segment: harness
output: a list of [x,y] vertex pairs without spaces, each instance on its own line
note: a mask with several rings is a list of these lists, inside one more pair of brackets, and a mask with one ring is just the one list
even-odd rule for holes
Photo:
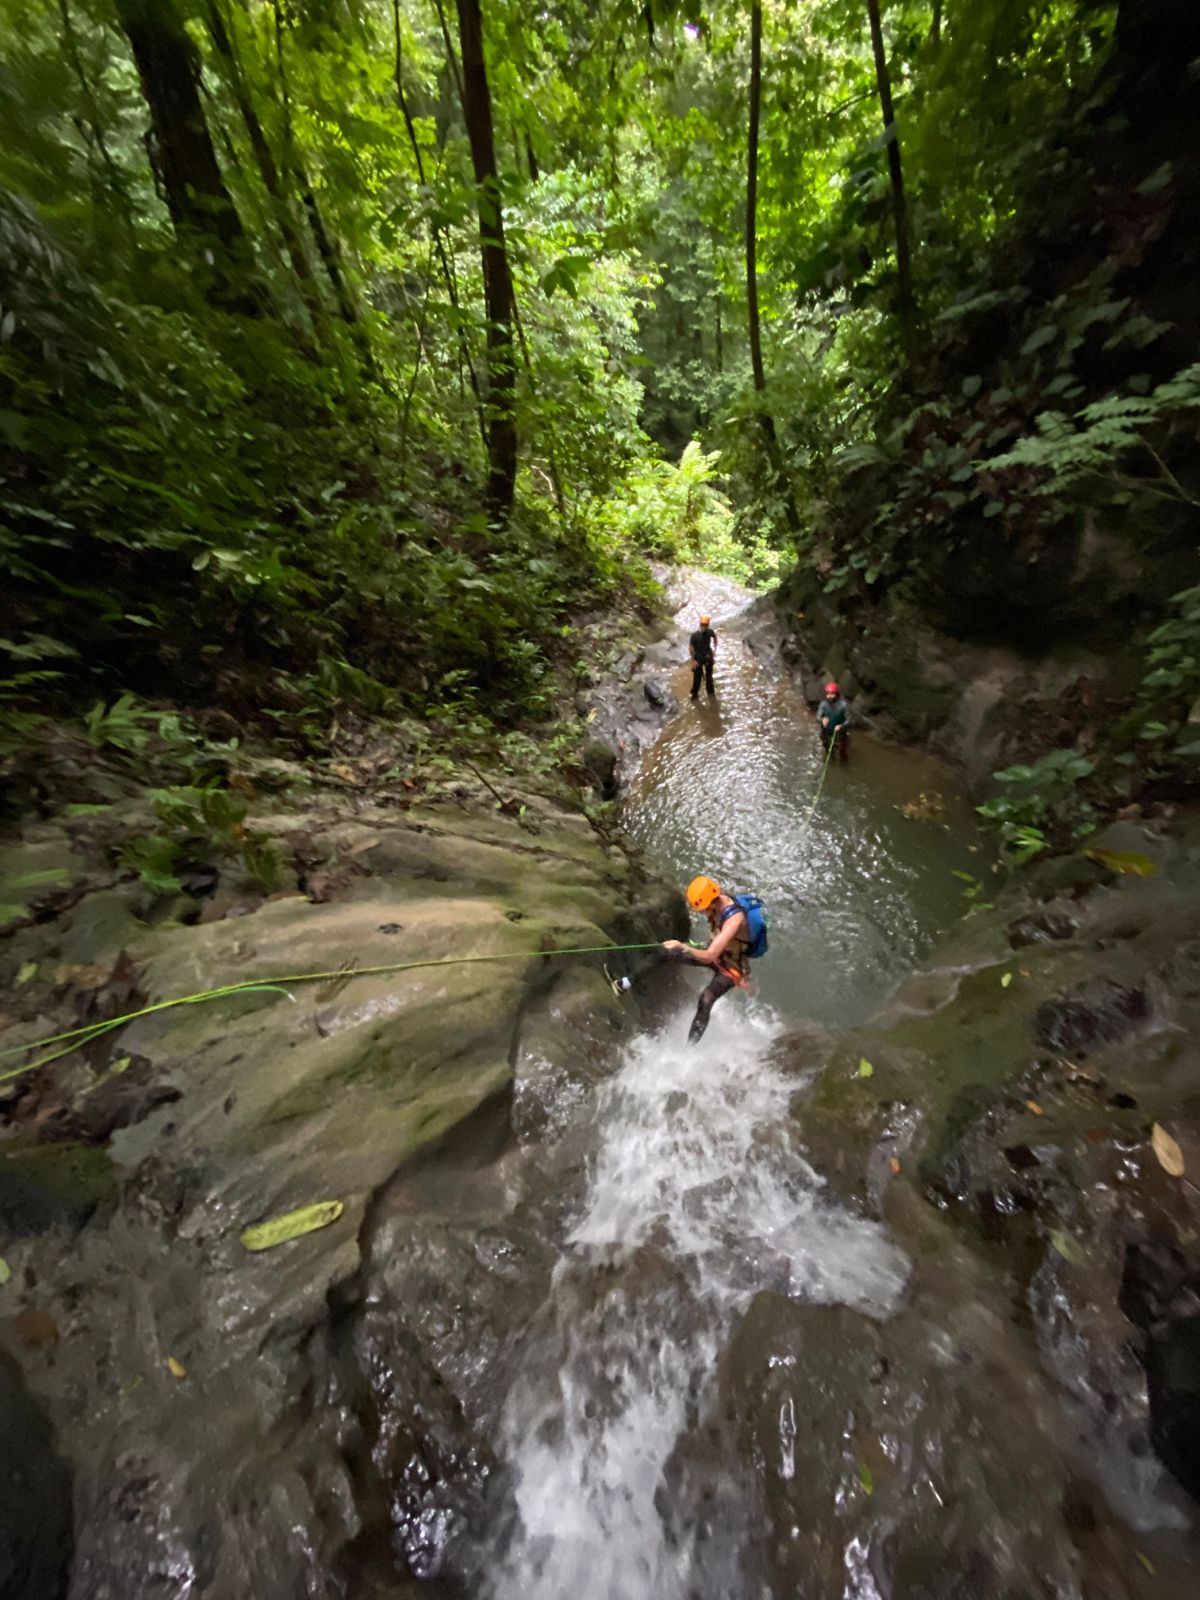
[[[716,970],[720,971],[737,985],[744,988],[750,988],[750,981],[743,968],[747,959],[746,952],[749,942],[747,938],[735,935],[716,964]],[[734,915],[746,916],[742,908],[735,903],[722,912],[716,927],[721,927]]]

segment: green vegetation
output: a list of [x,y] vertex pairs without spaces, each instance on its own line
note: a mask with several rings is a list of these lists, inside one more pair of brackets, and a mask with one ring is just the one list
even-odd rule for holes
[[[205,792],[210,734],[163,706],[227,707],[240,727],[320,751],[349,716],[414,717],[485,739],[550,715],[576,663],[575,620],[645,604],[654,594],[645,557],[693,562],[763,585],[785,578],[849,625],[897,596],[964,638],[999,634],[1033,650],[1104,624],[1152,651],[1131,734],[1167,774],[1185,763],[1196,691],[1197,316],[1196,16],[1182,0],[822,0],[554,2],[537,15],[500,0],[0,0],[8,50],[0,95],[0,760],[36,748],[48,716],[71,719],[95,749],[165,759],[156,781]],[[1139,574],[1113,598],[1071,589],[1084,550],[1115,539]],[[1061,807],[1039,778],[1008,783],[995,815],[1009,827],[1039,830]],[[187,828],[235,834],[196,805]],[[171,878],[163,842],[138,867]]]

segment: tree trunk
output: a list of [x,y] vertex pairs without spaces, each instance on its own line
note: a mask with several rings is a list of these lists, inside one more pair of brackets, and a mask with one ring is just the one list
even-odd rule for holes
[[197,55],[171,0],[116,0],[116,14],[132,50],[151,119],[154,149],[165,200],[181,243],[200,239],[219,246],[219,264],[213,269],[220,298],[228,303],[231,289],[246,294],[250,253],[236,208],[222,177],[200,99],[200,71]]
[[943,0],[933,0],[930,36],[931,42],[935,45],[940,45],[943,7]]
[[883,38],[879,0],[867,0],[878,92],[887,148],[895,224],[899,316],[906,363],[911,366],[914,354],[915,314],[912,284],[906,198],[903,181],[900,145],[894,115],[889,76]]
[[94,148],[98,155],[104,171],[106,194],[101,197],[103,205],[116,207],[126,228],[131,228],[129,200],[120,173],[107,146],[101,115],[88,79],[75,31],[68,0],[59,0],[59,10],[62,22],[65,53],[78,81],[87,116],[83,132],[90,148]]
[[[405,91],[403,77],[403,53],[400,8],[400,0],[393,0],[394,68],[397,101],[402,113],[414,159],[419,183],[424,188],[427,184],[425,163]],[[470,351],[465,327],[458,321],[456,334],[458,349],[460,393],[463,385],[463,372],[467,372],[475,402],[480,432],[485,452],[487,448],[487,429],[480,386]],[[445,285],[449,302],[456,314],[459,310],[459,300],[456,282],[445,245],[442,231],[435,223],[431,228],[431,236]]]
[[761,96],[762,0],[752,0],[751,25],[751,52],[745,241],[748,329],[757,414],[775,487],[782,495],[786,519],[791,530],[797,532],[799,524],[792,493],[785,471],[773,418],[765,402],[766,383],[761,343],[761,334],[757,287],[757,258],[756,239],[758,144]]
[[482,20],[479,0],[456,0],[462,63],[463,106],[476,183],[487,333],[487,376],[489,477],[486,503],[493,516],[503,521],[509,514],[514,500],[518,450],[515,410],[515,370],[513,346],[513,284],[504,238],[502,209],[496,166],[491,100],[484,56]]
[[268,195],[285,248],[307,309],[315,327],[320,328],[326,319],[314,279],[312,268],[300,231],[289,208],[278,168],[256,109],[237,53],[216,0],[209,0],[207,11],[208,30],[215,49],[223,64],[228,84],[241,116],[261,180]]

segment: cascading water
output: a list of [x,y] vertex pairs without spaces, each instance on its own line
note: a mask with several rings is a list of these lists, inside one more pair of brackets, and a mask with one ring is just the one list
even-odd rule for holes
[[555,1272],[551,1295],[529,1331],[530,1364],[505,1405],[502,1447],[516,1474],[516,1525],[493,1580],[495,1600],[605,1600],[697,1594],[691,1545],[671,1535],[657,1504],[665,1467],[680,1438],[712,1402],[717,1357],[741,1308],[762,1288],[884,1315],[902,1290],[907,1264],[877,1225],[853,1218],[823,1201],[818,1180],[796,1153],[788,1128],[788,1104],[795,1087],[770,1066],[767,1051],[779,1025],[764,1006],[719,1012],[699,1049],[685,1046],[686,1019],[633,1043],[617,1075],[600,1090],[594,1107],[599,1136],[584,1204]]

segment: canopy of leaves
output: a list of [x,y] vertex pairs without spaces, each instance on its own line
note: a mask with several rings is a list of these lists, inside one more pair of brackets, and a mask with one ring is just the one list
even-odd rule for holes
[[[499,201],[515,300],[511,336],[519,467],[512,515],[488,515],[486,442],[495,417],[476,193],[454,9],[433,0],[0,0],[9,50],[0,84],[0,571],[0,716],[15,737],[35,706],[134,690],[292,713],[317,699],[425,707],[467,694],[507,718],[546,708],[550,667],[572,614],[647,582],[640,555],[678,555],[761,581],[795,563],[841,605],[907,582],[946,605],[963,562],[1000,583],[1039,550],[1099,515],[1121,517],[1132,537],[1195,544],[1196,282],[1196,13],[1177,0],[893,0],[883,7],[884,57],[895,116],[885,128],[865,0],[765,0],[756,279],[768,387],[756,396],[750,372],[744,256],[749,8],[722,0],[552,0],[533,18],[512,0],[481,0],[498,180],[481,213]],[[895,152],[902,156],[916,338],[901,337]],[[773,417],[783,474],[763,460],[762,405]]]

